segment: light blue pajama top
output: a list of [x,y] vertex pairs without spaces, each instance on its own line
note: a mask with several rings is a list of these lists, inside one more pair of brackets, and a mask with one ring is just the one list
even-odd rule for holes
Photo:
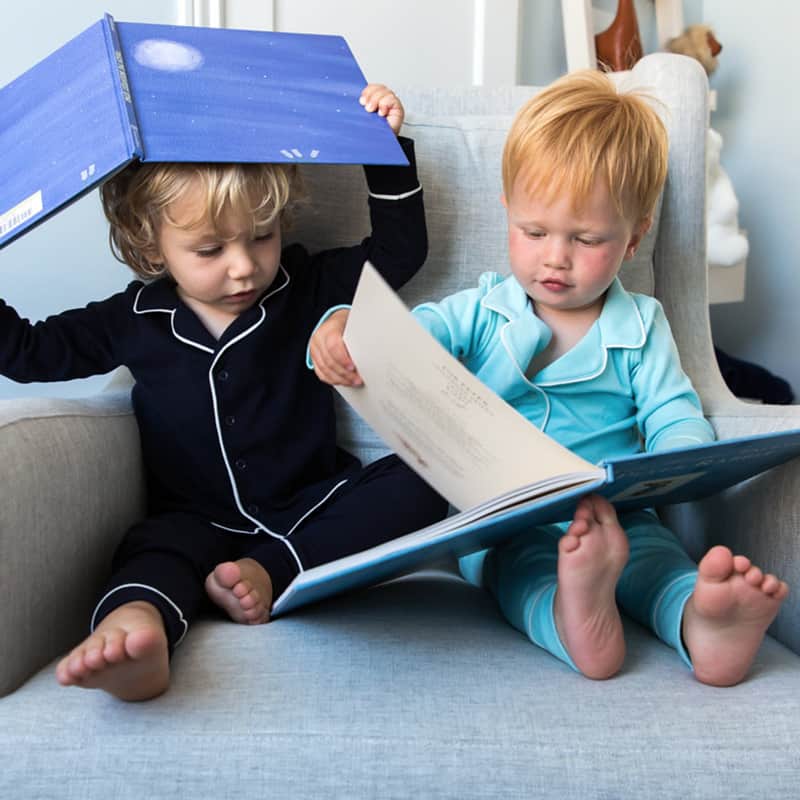
[[714,440],[713,429],[703,416],[700,401],[681,365],[677,349],[661,304],[653,297],[627,292],[617,278],[609,289],[601,315],[579,343],[529,380],[524,374],[532,358],[544,349],[552,338],[550,328],[535,315],[529,298],[515,278],[487,271],[480,276],[478,286],[452,295],[437,303],[425,303],[412,310],[416,318],[451,354],[541,430],[594,464],[609,457],[638,452],[670,449]]

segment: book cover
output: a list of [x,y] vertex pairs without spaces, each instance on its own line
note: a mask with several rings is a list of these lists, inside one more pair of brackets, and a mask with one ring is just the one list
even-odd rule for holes
[[365,384],[361,388],[337,387],[343,396],[398,455],[444,496],[459,511],[443,521],[381,545],[301,573],[273,605],[274,616],[340,591],[373,584],[408,572],[448,555],[463,555],[498,543],[533,526],[571,519],[577,499],[591,491],[604,495],[621,511],[685,502],[706,497],[800,455],[800,429],[708,443],[659,453],[642,453],[616,458],[594,465],[575,455],[535,427],[473,375],[423,329],[370,264],[366,265],[357,291],[345,333],[346,342]]
[[105,19],[89,28],[0,90],[0,247],[6,244],[65,205],[81,196],[131,160],[135,154],[129,120],[122,113],[119,97],[119,70],[109,57],[109,28]]
[[0,248],[96,186],[131,161],[292,162],[338,164],[408,164],[387,120],[365,112],[357,100],[367,82],[343,37],[119,22],[107,15],[0,90]]

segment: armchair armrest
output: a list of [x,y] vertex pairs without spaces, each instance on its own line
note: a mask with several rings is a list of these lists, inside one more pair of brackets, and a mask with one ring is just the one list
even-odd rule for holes
[[[770,634],[800,655],[800,459],[795,459],[699,503],[693,503],[662,510],[663,515],[685,543],[693,557],[698,558],[710,547],[716,544],[725,544],[736,553],[744,554],[765,571],[774,573],[789,584],[790,592],[770,630]],[[744,403],[728,393],[719,392],[709,419],[721,439],[800,428],[800,406],[775,406]]]
[[0,605],[0,640],[4,656],[0,666],[0,696],[11,692],[45,663],[74,646],[87,632],[92,605],[108,571],[113,550],[127,528],[144,514],[145,494],[138,430],[130,405],[129,392],[107,392],[82,400],[33,399],[0,401],[0,485],[3,489],[0,505],[0,583],[5,601]]

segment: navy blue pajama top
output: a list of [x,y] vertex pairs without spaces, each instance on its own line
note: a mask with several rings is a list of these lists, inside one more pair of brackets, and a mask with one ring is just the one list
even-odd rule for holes
[[136,381],[132,395],[148,476],[150,512],[183,511],[197,514],[221,528],[250,533],[265,530],[285,535],[360,466],[356,458],[336,446],[333,391],[304,366],[308,339],[322,313],[331,306],[351,301],[364,261],[369,259],[395,289],[405,283],[421,266],[428,250],[424,211],[410,140],[400,139],[411,167],[364,167],[370,191],[371,236],[355,246],[311,254],[297,243],[283,250],[277,278],[254,306],[238,316],[217,341],[179,298],[172,280],[166,277],[147,284],[137,281],[108,299],[31,324],[0,300],[0,372],[19,382],[73,379],[108,372],[120,365],[128,366]]

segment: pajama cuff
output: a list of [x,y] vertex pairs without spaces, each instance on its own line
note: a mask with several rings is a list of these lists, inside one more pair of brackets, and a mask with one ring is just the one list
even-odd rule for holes
[[317,330],[332,314],[341,309],[349,309],[352,307],[347,304],[341,304],[329,308],[318,321],[309,337],[306,350],[306,364],[307,368],[313,370],[314,366],[310,353],[310,341]]
[[162,616],[171,656],[173,649],[181,643],[188,629],[188,623],[184,617],[182,610],[165,594],[155,587],[139,583],[128,583],[116,587],[107,592],[97,605],[92,616],[90,624],[90,632],[93,632],[102,619],[116,609],[130,602],[145,601],[156,607]]

